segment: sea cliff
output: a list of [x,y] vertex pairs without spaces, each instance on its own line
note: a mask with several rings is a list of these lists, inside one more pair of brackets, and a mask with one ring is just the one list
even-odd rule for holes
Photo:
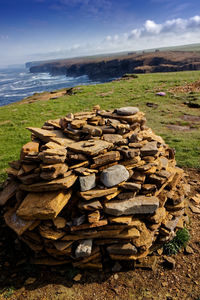
[[59,60],[39,63],[35,65],[30,66],[30,72],[33,73],[46,72],[52,75],[63,75],[76,77],[86,75],[92,80],[107,80],[120,77],[127,73],[143,73],[166,72],[184,71],[195,70],[200,70],[200,53],[177,51],[166,51],[164,52],[159,52],[125,55],[113,58],[111,57],[105,58],[83,58]]

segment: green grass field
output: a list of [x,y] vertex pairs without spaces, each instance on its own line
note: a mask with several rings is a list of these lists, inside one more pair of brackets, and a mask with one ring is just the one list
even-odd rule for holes
[[[2,181],[5,177],[5,171],[8,166],[8,162],[19,158],[20,149],[24,143],[30,140],[30,132],[25,128],[29,126],[41,127],[46,120],[58,118],[65,115],[70,112],[74,112],[91,109],[95,104],[100,104],[102,109],[108,109],[125,106],[137,106],[146,113],[148,124],[157,134],[162,136],[168,144],[176,149],[176,154],[177,164],[180,166],[200,168],[200,122],[192,123],[188,121],[184,121],[181,117],[185,114],[196,116],[200,116],[199,108],[189,108],[187,105],[183,104],[191,94],[173,94],[169,92],[170,88],[198,80],[200,77],[200,71],[192,72],[165,73],[143,74],[140,75],[135,79],[116,81],[104,84],[86,86],[82,86],[76,89],[77,94],[70,96],[65,96],[57,99],[32,103],[16,103],[11,105],[0,107],[0,180]],[[188,131],[171,130],[165,126],[171,124],[186,126],[193,126],[192,130]],[[163,91],[167,93],[166,97],[161,97],[154,95],[158,91]],[[157,104],[157,108],[147,107],[146,102]],[[196,98],[200,96],[197,92]]]

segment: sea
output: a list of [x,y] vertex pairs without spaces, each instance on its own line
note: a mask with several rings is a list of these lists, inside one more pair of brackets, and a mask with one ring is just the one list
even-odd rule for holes
[[89,80],[88,76],[86,75],[74,78],[75,77],[68,77],[64,75],[51,76],[50,74],[46,73],[30,73],[28,68],[22,67],[14,67],[12,68],[4,68],[0,69],[0,106],[8,105],[8,104],[16,102],[35,93],[39,93],[45,91],[51,91],[64,88],[78,86],[76,85],[81,85],[96,84],[101,82],[96,82]]

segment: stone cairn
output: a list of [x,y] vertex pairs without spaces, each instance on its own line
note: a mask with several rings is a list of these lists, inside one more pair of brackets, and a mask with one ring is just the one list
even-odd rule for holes
[[91,112],[70,113],[65,117],[60,119],[47,121],[42,128],[27,128],[32,134],[32,141],[24,145],[21,150],[20,159],[9,164],[8,177],[0,194],[0,204],[4,206],[5,212],[4,216],[6,224],[16,232],[19,239],[25,243],[34,251],[33,262],[52,265],[70,263],[75,267],[104,269],[105,265],[119,261],[135,261],[145,257],[166,242],[173,238],[177,229],[184,227],[184,219],[185,195],[187,191],[187,186],[183,170],[176,166],[174,150],[169,148],[160,136],[155,135],[151,129],[146,126],[146,120],[143,113],[137,107],[125,107],[109,111],[101,110],[97,104]]

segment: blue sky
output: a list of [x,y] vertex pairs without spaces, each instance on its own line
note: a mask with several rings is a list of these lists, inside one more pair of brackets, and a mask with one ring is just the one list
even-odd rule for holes
[[125,0],[121,1],[117,0],[0,0],[0,66],[5,65],[21,63],[32,60],[71,57],[82,55],[89,55],[97,53],[105,53],[129,50],[134,50],[173,45],[196,43],[200,42],[200,0]]

